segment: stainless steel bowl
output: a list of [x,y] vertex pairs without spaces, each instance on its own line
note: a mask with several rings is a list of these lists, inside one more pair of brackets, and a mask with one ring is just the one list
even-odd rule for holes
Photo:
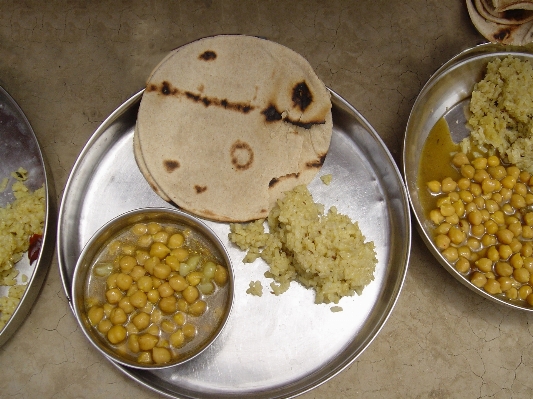
[[512,301],[501,295],[492,295],[474,285],[463,275],[456,270],[441,254],[432,241],[431,222],[426,219],[420,200],[417,180],[422,149],[430,131],[436,122],[456,106],[469,99],[475,83],[482,79],[487,63],[497,58],[501,58],[511,55],[521,59],[527,59],[533,62],[533,54],[525,49],[494,44],[484,44],[465,51],[459,54],[446,63],[430,78],[421,91],[414,104],[407,124],[403,152],[403,168],[409,198],[416,221],[418,230],[426,245],[442,266],[446,268],[456,279],[479,295],[503,305],[522,310],[533,311],[532,308],[516,301]]
[[[72,288],[72,300],[75,316],[83,332],[96,349],[106,356],[123,365],[139,369],[147,369],[151,370],[172,367],[185,362],[199,355],[215,340],[222,330],[230,314],[233,302],[234,292],[234,279],[230,259],[223,245],[216,235],[209,227],[199,220],[183,212],[166,208],[145,208],[128,212],[115,218],[99,229],[92,237],[84,248],[77,262],[74,273]],[[220,264],[226,266],[228,270],[228,282],[223,289],[216,291],[212,296],[216,296],[217,306],[224,309],[223,314],[210,332],[201,337],[196,337],[184,347],[184,352],[174,361],[162,364],[142,364],[134,360],[121,355],[116,347],[112,345],[90,324],[85,306],[89,284],[89,277],[94,261],[105,247],[120,234],[135,224],[157,222],[170,224],[181,229],[190,229],[192,237],[202,248],[206,248]],[[211,313],[209,309],[203,317]]]

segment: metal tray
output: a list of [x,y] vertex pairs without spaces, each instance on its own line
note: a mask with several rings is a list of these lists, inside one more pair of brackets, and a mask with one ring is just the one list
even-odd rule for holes
[[[251,280],[260,280],[266,288],[270,281],[263,276],[267,266],[259,261],[253,264],[242,264],[244,254],[228,241],[229,224],[206,221],[226,246],[234,266],[235,280],[235,299],[232,313],[224,330],[214,343],[200,356],[178,367],[149,373],[113,364],[134,380],[164,395],[183,398],[290,397],[306,392],[331,378],[351,363],[374,339],[391,313],[400,292],[406,274],[411,242],[410,214],[406,191],[398,169],[382,141],[374,130],[355,109],[332,91],[334,130],[330,149],[320,175],[332,173],[334,181],[326,186],[318,176],[308,185],[315,200],[329,207],[335,204],[339,211],[357,220],[366,239],[375,242],[378,261],[374,280],[360,296],[342,298],[339,304],[345,310],[333,313],[328,305],[315,305],[313,292],[293,283],[288,291],[280,296],[274,296],[265,288],[262,298],[245,293]],[[60,208],[58,232],[59,265],[66,294],[70,302],[73,270],[83,247],[97,229],[110,219],[126,211],[145,206],[172,207],[152,191],[138,169],[133,156],[132,139],[142,90],[124,103],[98,128],[81,153],[68,180]]]
[[[0,332],[0,346],[4,344],[14,333],[26,317],[37,297],[51,262],[54,251],[54,245],[56,221],[55,198],[53,184],[44,157],[32,128],[23,112],[14,100],[1,86],[0,89],[0,181],[21,166],[29,172],[29,177],[25,184],[32,191],[38,189],[44,184],[46,195],[46,209],[44,225],[42,246],[38,259],[31,266],[27,256],[17,263],[16,267],[19,271],[18,283],[21,283],[21,277],[24,273],[28,278],[26,289],[17,308],[8,322]],[[0,207],[15,201],[11,188],[12,180],[6,190],[0,194]],[[9,287],[0,286],[0,297],[8,294]]]
[[428,80],[419,94],[413,106],[406,129],[403,150],[403,167],[409,198],[417,225],[417,229],[429,250],[441,265],[462,284],[481,296],[497,303],[511,308],[533,312],[533,308],[521,302],[510,300],[502,295],[492,295],[474,285],[450,263],[443,256],[433,242],[432,223],[427,219],[419,197],[419,189],[417,183],[420,159],[423,147],[431,129],[440,118],[448,119],[448,115],[459,112],[464,114],[463,108],[470,98],[475,83],[483,78],[487,64],[496,58],[503,58],[510,55],[533,62],[533,51],[524,47],[508,46],[490,43],[480,45],[463,51],[444,64]]

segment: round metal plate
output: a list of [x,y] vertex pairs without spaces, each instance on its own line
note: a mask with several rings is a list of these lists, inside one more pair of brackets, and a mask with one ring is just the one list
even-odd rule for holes
[[460,282],[478,294],[497,303],[517,309],[533,311],[533,308],[517,302],[509,300],[502,296],[494,296],[475,286],[462,274],[457,271],[441,254],[434,244],[432,238],[432,223],[427,220],[420,201],[417,180],[422,149],[430,131],[437,121],[458,105],[470,99],[474,84],[483,78],[487,63],[496,58],[501,58],[511,55],[523,59],[527,59],[533,62],[533,53],[527,51],[523,48],[519,48],[494,44],[484,44],[462,52],[441,67],[428,81],[423,88],[413,106],[406,129],[406,133],[404,141],[403,162],[404,173],[409,197],[417,224],[417,228],[426,245],[441,265],[445,268]]
[[[334,130],[330,149],[320,175],[333,174],[333,182],[327,186],[317,177],[308,186],[316,201],[328,207],[335,205],[339,211],[357,221],[366,239],[375,242],[378,261],[374,281],[365,288],[362,296],[344,297],[339,304],[344,311],[333,313],[328,305],[315,305],[313,292],[295,283],[281,296],[273,296],[268,289],[270,281],[263,276],[268,267],[260,261],[250,264],[241,263],[245,254],[228,241],[229,224],[206,221],[226,246],[234,268],[235,282],[233,311],[222,334],[202,355],[178,367],[154,372],[141,371],[114,364],[122,371],[136,381],[164,395],[183,398],[290,397],[303,393],[326,381],[349,365],[375,338],[393,309],[403,284],[407,268],[411,238],[409,205],[403,181],[391,156],[377,134],[358,112],[332,91]],[[98,228],[117,215],[132,209],[149,206],[171,207],[154,193],[137,168],[133,154],[132,141],[138,106],[142,95],[140,91],[120,107],[99,127],[80,154],[67,183],[59,214],[58,250],[60,269],[67,298],[72,299],[71,286],[74,267],[83,247]],[[266,289],[262,297],[250,296],[246,291],[251,280],[260,280]]]
[[[46,208],[43,235],[43,241],[39,258],[31,266],[27,256],[17,263],[16,267],[19,271],[18,283],[21,283],[21,277],[24,273],[28,278],[26,290],[17,308],[8,322],[0,332],[0,346],[8,340],[24,320],[32,306],[38,294],[50,265],[54,250],[56,215],[54,201],[55,197],[51,177],[46,166],[44,158],[33,130],[23,112],[14,100],[4,89],[0,87],[0,181],[21,167],[28,171],[29,177],[25,184],[32,192],[44,185],[46,193]],[[6,190],[0,193],[0,206],[4,207],[15,200],[11,188],[12,180]],[[9,287],[0,286],[0,297],[8,294]]]

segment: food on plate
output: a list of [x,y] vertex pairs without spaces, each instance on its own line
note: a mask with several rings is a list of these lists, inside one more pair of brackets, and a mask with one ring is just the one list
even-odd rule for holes
[[274,294],[279,295],[288,289],[292,281],[296,281],[316,292],[315,303],[338,303],[342,297],[362,293],[363,289],[374,279],[374,272],[377,260],[373,241],[366,242],[356,222],[352,222],[349,217],[338,213],[336,208],[332,207],[324,215],[324,206],[314,202],[306,186],[299,185],[279,199],[267,217],[269,232],[264,231],[264,220],[259,220],[246,224],[231,224],[229,239],[247,253],[243,262],[251,262],[260,257],[269,265],[269,271],[264,275],[274,280],[270,285]]
[[530,173],[511,164],[504,164],[497,155],[483,156],[462,153],[458,144],[453,143],[445,120],[441,119],[430,132],[423,150],[418,181],[421,201],[427,213],[427,219],[433,234],[433,242],[446,260],[451,264],[473,284],[491,294],[533,306],[533,193],[532,189],[533,181]]
[[525,45],[533,41],[533,0],[466,0],[468,12],[473,23],[477,30],[488,40],[495,43],[500,43],[508,45]]
[[194,238],[190,230],[183,230],[169,223],[138,223],[121,233],[108,244],[92,265],[85,302],[88,320],[94,329],[112,345],[119,354],[142,364],[166,364],[184,356],[200,343],[205,342],[221,323],[229,278],[227,266],[220,264],[206,248]]
[[246,293],[257,296],[262,296],[263,292],[263,290],[262,283],[259,281],[252,281],[249,283],[249,287],[246,291]]
[[[8,295],[0,298],[0,330],[4,327],[16,309],[25,291],[27,276],[23,276],[17,281],[19,273],[15,264],[22,259],[25,253],[29,251],[34,255],[30,257],[30,262],[36,259],[39,249],[38,244],[43,233],[45,213],[45,192],[43,187],[31,192],[24,184],[28,177],[28,172],[20,167],[16,172],[12,173],[10,181],[14,180],[12,189],[15,200],[4,207],[0,207],[0,286],[9,286]],[[37,243],[32,246],[32,242]]]
[[477,147],[478,152],[499,155],[505,163],[514,164],[520,168],[533,173],[533,109],[533,64],[529,61],[509,56],[502,59],[497,58],[488,63],[484,78],[475,84],[469,108],[471,115],[467,121],[472,134],[461,142],[462,152],[468,152]]
[[320,177],[323,183],[327,185],[329,185],[331,183],[332,179],[332,175],[330,174],[325,174],[327,175],[323,175]]
[[239,35],[224,35],[201,39],[178,48],[166,56],[150,75],[140,105],[134,136],[134,153],[142,174],[161,197],[196,215],[219,221],[241,222],[264,218],[284,192],[298,185],[310,182],[320,169],[328,152],[332,133],[331,101],[329,92],[310,65],[302,56],[282,45],[261,38]]

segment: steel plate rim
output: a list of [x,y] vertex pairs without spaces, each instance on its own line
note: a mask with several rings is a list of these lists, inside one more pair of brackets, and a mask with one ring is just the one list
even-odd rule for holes
[[[294,397],[309,391],[330,380],[351,364],[364,352],[377,336],[390,316],[398,300],[406,278],[410,256],[412,229],[409,201],[406,184],[397,165],[384,142],[375,130],[361,114],[339,94],[328,88],[333,97],[352,114],[371,136],[375,143],[379,145],[387,157],[388,165],[392,168],[394,176],[400,188],[399,192],[402,203],[402,220],[406,233],[403,239],[403,251],[400,262],[394,262],[402,265],[401,276],[394,285],[394,300],[390,301],[387,311],[381,315],[380,320],[372,330],[372,334],[360,346],[360,350],[338,366],[319,381],[317,379],[311,384],[291,393],[289,396],[285,395],[274,397]],[[58,227],[58,243],[61,243],[64,209],[67,197],[75,172],[79,169],[85,155],[90,151],[91,147],[106,130],[113,121],[139,102],[145,89],[142,89],[134,94],[110,114],[95,131],[81,151],[72,169],[66,184],[59,212]],[[150,390],[171,398],[177,398],[174,394],[158,388],[143,380],[138,378],[135,374],[138,370],[124,366],[105,356],[116,368]],[[65,266],[66,262],[63,258],[58,244],[58,262],[63,283],[63,288],[72,311],[72,295]]]

